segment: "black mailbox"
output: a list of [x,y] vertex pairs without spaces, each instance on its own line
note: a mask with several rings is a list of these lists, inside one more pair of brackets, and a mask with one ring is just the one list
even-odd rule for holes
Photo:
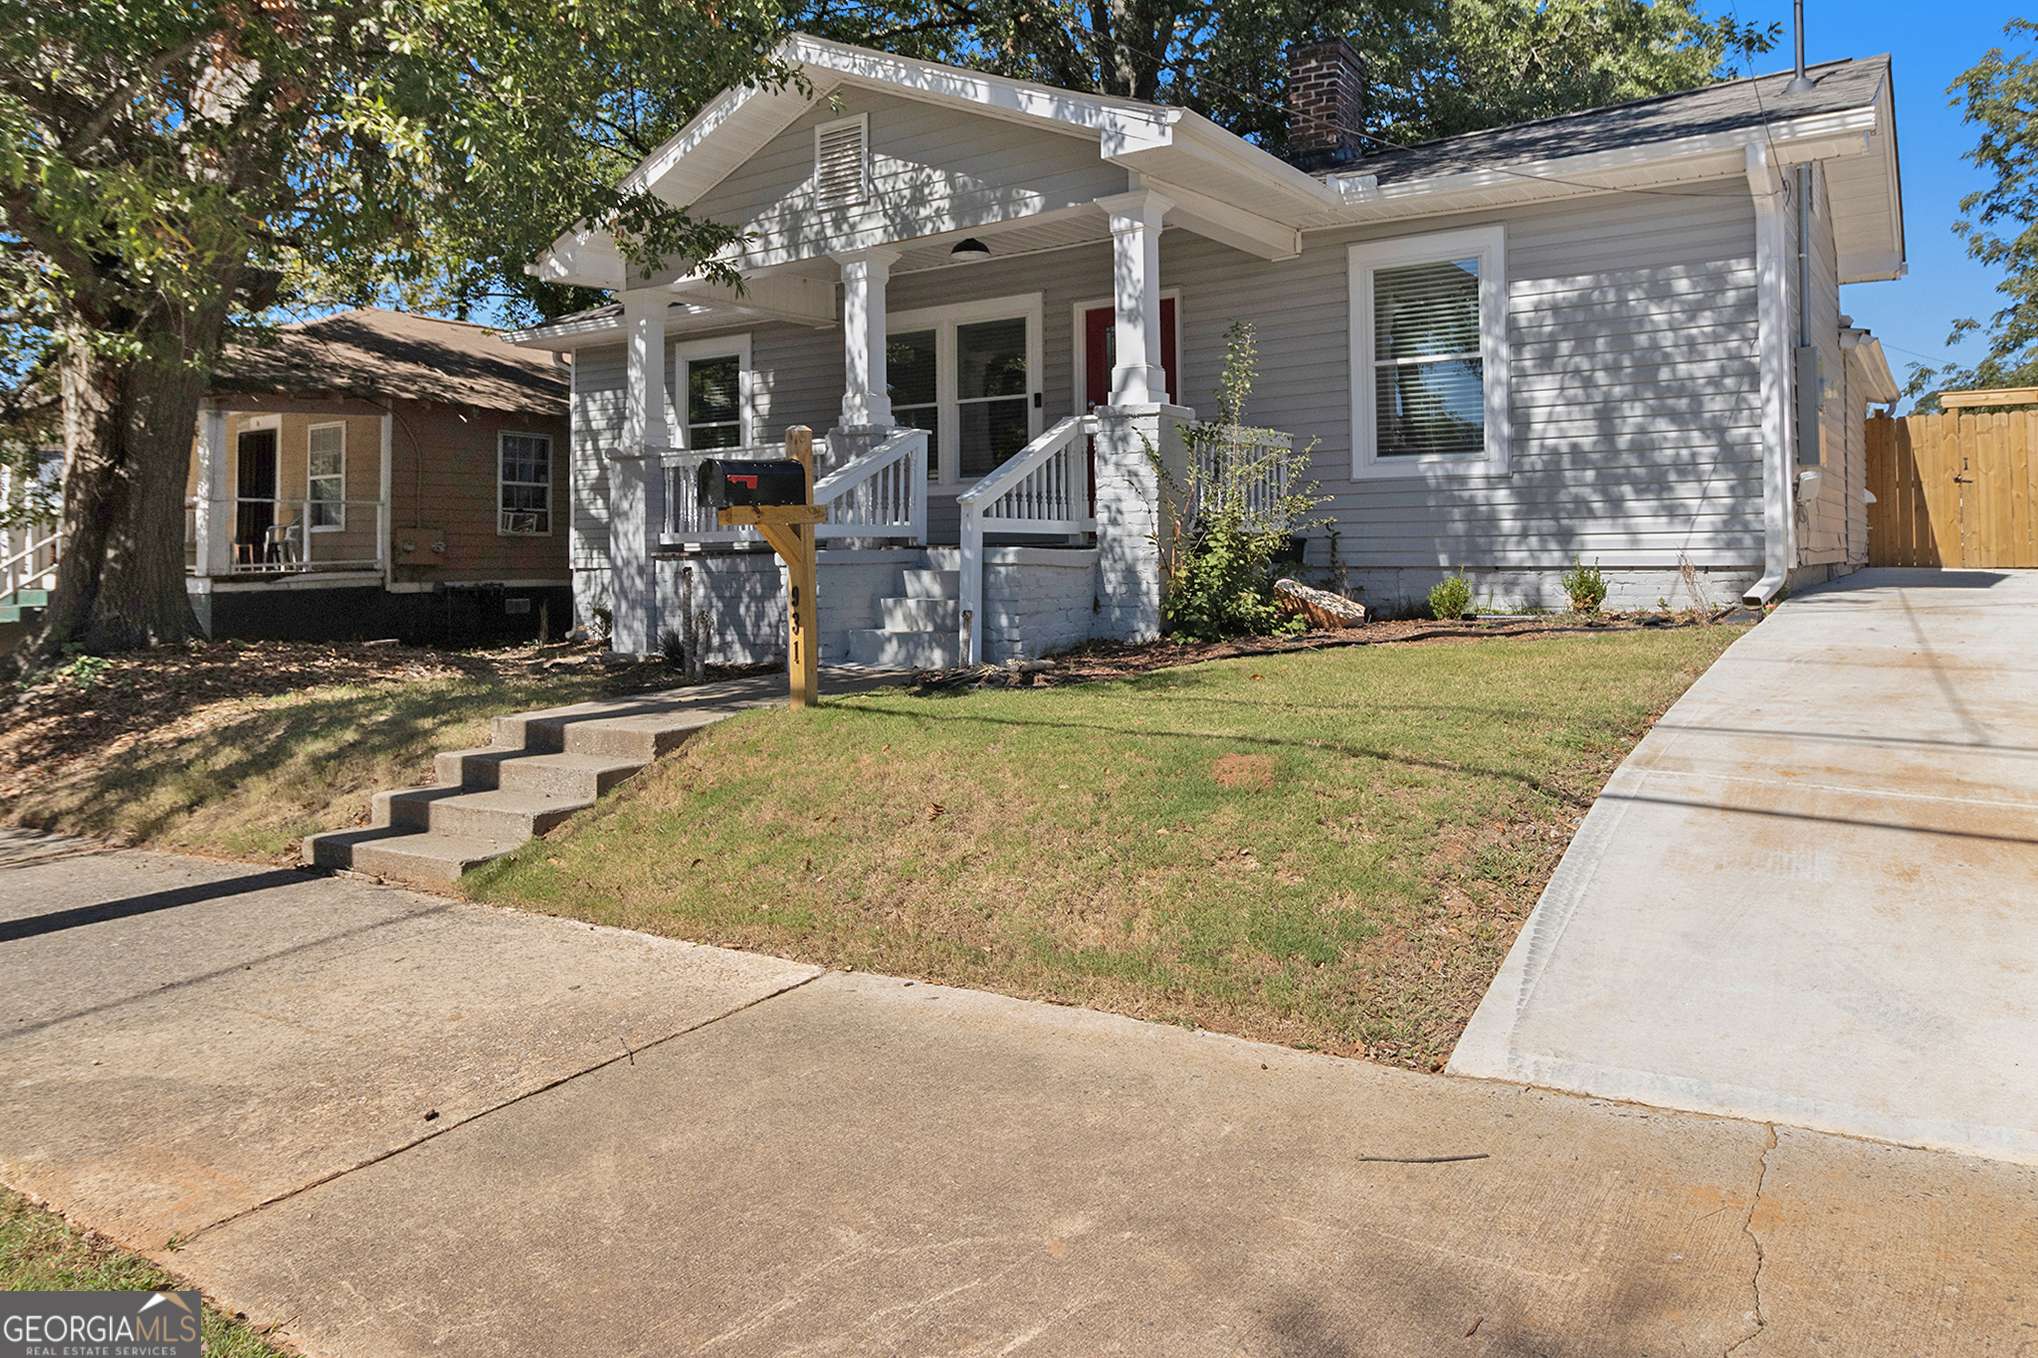
[[737,506],[801,505],[807,502],[806,470],[801,463],[793,459],[751,460],[707,458],[700,463],[697,472],[697,497],[699,505],[716,510]]

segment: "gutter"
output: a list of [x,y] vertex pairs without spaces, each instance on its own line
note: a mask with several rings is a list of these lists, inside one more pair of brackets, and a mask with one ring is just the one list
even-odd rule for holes
[[1743,595],[1743,603],[1755,608],[1768,604],[1784,589],[1793,557],[1792,468],[1789,435],[1790,356],[1791,322],[1786,310],[1789,249],[1783,177],[1771,160],[1766,142],[1755,142],[1745,146],[1745,170],[1755,211],[1758,306],[1759,383],[1763,460],[1764,573]]

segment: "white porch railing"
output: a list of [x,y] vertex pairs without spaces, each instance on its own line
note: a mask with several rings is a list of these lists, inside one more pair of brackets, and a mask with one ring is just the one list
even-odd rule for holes
[[[215,502],[220,511],[211,517],[229,536],[224,573],[237,576],[284,576],[343,571],[381,569],[387,506],[382,500],[282,500],[273,498],[235,497]],[[187,571],[196,573],[207,554],[200,539],[197,498],[186,498],[185,561]]]
[[1267,428],[1228,426],[1210,430],[1195,449],[1198,465],[1196,504],[1191,507],[1191,517],[1223,508],[1223,497],[1231,496],[1247,522],[1272,520],[1289,491],[1288,479],[1292,463],[1293,435],[1287,432]]
[[895,430],[890,437],[865,454],[850,461],[814,483],[813,503],[829,508],[829,519],[816,528],[816,540],[847,539],[896,540],[914,544],[925,543],[927,518],[927,431],[907,428]]
[[983,550],[986,533],[1018,533],[1048,536],[1093,532],[1096,524],[1090,499],[1088,441],[1098,430],[1093,416],[1074,416],[1062,419],[959,496],[961,635],[964,664],[976,663],[982,653]]
[[61,520],[23,524],[7,531],[3,539],[9,554],[0,561],[0,596],[12,596],[16,591],[26,589],[53,589],[63,541]]
[[[774,460],[786,456],[782,443],[697,450],[665,448],[653,450],[663,467],[665,512],[661,546],[676,547],[760,541],[753,528],[722,528],[716,521],[716,511],[700,504],[697,494],[697,473],[701,462],[708,458],[740,460]],[[815,439],[815,458],[823,457],[825,440]]]
[[[829,519],[817,528],[817,540],[868,539],[923,543],[926,537],[927,509],[926,431],[900,428],[876,447],[815,481],[813,502],[830,510]],[[701,546],[760,541],[754,529],[719,527],[714,511],[698,503],[697,470],[704,459],[768,460],[786,457],[783,443],[695,451],[668,449],[657,453],[664,469],[666,513],[661,545],[668,547]],[[825,460],[828,445],[825,439],[814,440],[815,460]]]

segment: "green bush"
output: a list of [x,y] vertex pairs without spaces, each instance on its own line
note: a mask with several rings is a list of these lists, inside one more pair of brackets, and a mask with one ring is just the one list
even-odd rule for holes
[[1596,564],[1588,567],[1580,560],[1562,576],[1562,583],[1574,612],[1585,615],[1596,614],[1606,599],[1608,590],[1604,576]]
[[1472,593],[1469,581],[1461,574],[1453,574],[1438,582],[1428,592],[1428,601],[1432,616],[1439,620],[1452,621],[1464,619],[1471,611]]
[[1236,514],[1220,513],[1201,523],[1176,557],[1163,605],[1163,620],[1168,631],[1189,640],[1208,641],[1303,630],[1303,621],[1286,615],[1272,596],[1272,558],[1286,540],[1285,535],[1257,531]]

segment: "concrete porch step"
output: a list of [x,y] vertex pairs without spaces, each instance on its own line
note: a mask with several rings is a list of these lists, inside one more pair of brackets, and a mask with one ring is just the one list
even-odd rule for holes
[[943,598],[906,598],[888,597],[879,600],[882,630],[897,632],[932,631],[954,631],[959,627],[960,601]]
[[960,573],[958,569],[906,569],[901,572],[903,589],[907,598],[938,600],[958,600],[960,596]]
[[466,870],[501,856],[505,850],[491,841],[436,833],[419,833],[396,827],[384,826],[312,835],[305,840],[304,853],[308,866],[336,870],[350,870],[397,882],[428,886],[456,882]]
[[849,633],[852,658],[858,664],[884,668],[923,669],[948,668],[960,663],[960,639],[957,631],[899,631],[880,629],[856,629]]
[[550,797],[522,791],[494,790],[470,791],[457,783],[376,793],[373,800],[372,822],[377,825],[438,833],[466,840],[483,840],[495,844],[499,852],[508,851],[550,830],[576,812],[594,804],[594,797]]
[[534,754],[520,748],[489,747],[439,753],[435,758],[435,778],[440,785],[455,785],[476,791],[501,789],[552,797],[597,799],[646,765],[636,758],[574,753]]

